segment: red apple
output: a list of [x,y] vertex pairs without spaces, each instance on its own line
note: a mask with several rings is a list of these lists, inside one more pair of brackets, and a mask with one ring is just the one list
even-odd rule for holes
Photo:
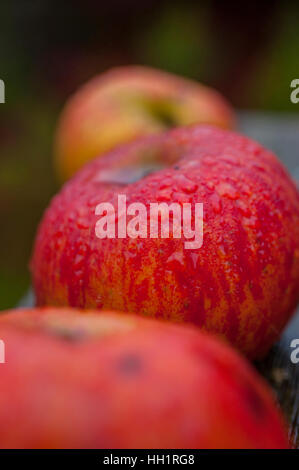
[[[41,223],[36,240],[31,266],[38,305],[67,305],[85,308],[101,308],[135,312],[142,315],[182,322],[192,322],[205,330],[220,334],[250,358],[262,357],[276,340],[297,305],[299,291],[299,194],[287,172],[272,153],[250,139],[235,133],[207,126],[174,129],[162,135],[148,137],[118,149],[90,163],[69,182],[53,200]],[[94,212],[98,204],[107,201],[116,207],[119,194],[127,196],[127,203],[140,202],[148,209],[152,202],[204,204],[203,247],[187,250],[184,238],[150,238],[96,238],[95,229],[99,218]],[[163,165],[167,167],[140,177],[143,164],[147,172],[150,166]],[[137,181],[125,183],[127,177]],[[192,224],[196,223],[193,209]]]
[[249,364],[224,344],[194,328],[173,325],[169,323],[144,319],[140,317],[109,312],[83,314],[73,309],[54,309],[10,311],[0,317],[0,337],[5,342],[6,364],[0,364],[1,383],[0,392],[0,448],[287,448],[288,444],[283,420],[266,385]]
[[233,112],[222,96],[215,91],[196,82],[164,72],[144,67],[130,66],[111,70],[93,79],[81,88],[75,95],[71,97],[62,113],[55,140],[55,155],[57,169],[62,179],[67,179],[86,162],[118,145],[129,141],[139,136],[160,132],[171,126],[186,125],[198,123],[205,123],[217,125],[224,127],[231,127],[234,121]]

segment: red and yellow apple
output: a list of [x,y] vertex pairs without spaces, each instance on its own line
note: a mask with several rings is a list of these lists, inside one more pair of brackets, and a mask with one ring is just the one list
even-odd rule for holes
[[62,179],[67,179],[83,165],[88,161],[120,144],[125,143],[139,136],[156,133],[174,126],[202,123],[212,124],[227,128],[232,127],[234,119],[233,111],[222,96],[215,91],[196,82],[161,71],[139,66],[129,66],[121,68],[113,69],[93,79],[81,88],[75,95],[71,97],[63,111],[57,130],[54,149],[57,169]]
[[[114,309],[181,322],[191,322],[203,329],[221,335],[250,358],[261,358],[276,340],[295,308],[299,294],[299,197],[298,190],[281,164],[272,153],[250,139],[232,132],[208,126],[196,126],[176,129],[159,135],[147,137],[117,149],[93,161],[78,173],[54,198],[46,212],[39,228],[31,264],[34,286],[38,305],[69,306],[85,308]],[[94,211],[99,203],[107,201],[116,206],[119,193],[126,196],[128,203],[135,202],[143,203],[147,207],[156,202],[188,204],[204,203],[203,244],[200,249],[185,249],[185,238],[132,238],[96,238],[95,229],[98,218]],[[151,166],[156,170],[141,177],[141,171],[147,172]]]
[[267,386],[249,364],[224,344],[194,328],[146,319],[136,316],[109,312],[95,313],[55,308],[9,312],[0,316],[0,337],[5,342],[6,362],[0,365],[1,382],[0,393],[0,448],[287,448],[288,444],[283,420]]

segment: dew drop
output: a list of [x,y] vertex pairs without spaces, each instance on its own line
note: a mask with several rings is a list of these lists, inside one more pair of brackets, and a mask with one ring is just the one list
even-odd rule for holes
[[172,190],[171,188],[167,188],[162,190],[157,193],[156,199],[158,202],[169,201],[172,199]]
[[210,200],[212,208],[215,214],[219,214],[221,211],[222,207],[222,203],[219,197],[219,196],[215,193],[211,195]]
[[193,252],[189,254],[191,255],[190,256],[193,264],[193,268],[196,269],[197,267],[198,260],[199,258],[199,254],[194,252]]
[[222,196],[226,197],[232,200],[235,200],[239,198],[239,194],[231,184],[223,182],[224,183],[219,183],[216,187],[216,189],[219,195]]
[[168,263],[175,264],[179,263],[180,266],[184,267],[184,255],[182,251],[178,251],[173,253],[168,257],[167,262]]
[[250,209],[241,199],[237,200],[237,206],[243,216],[247,217],[251,217],[252,214]]

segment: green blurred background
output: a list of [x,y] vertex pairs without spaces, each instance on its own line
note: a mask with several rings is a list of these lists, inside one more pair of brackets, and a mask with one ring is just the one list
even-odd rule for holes
[[58,187],[52,165],[52,139],[58,115],[67,97],[81,84],[94,75],[112,66],[128,64],[147,64],[196,79],[217,88],[239,109],[251,109],[298,113],[299,105],[290,103],[290,81],[299,77],[298,37],[299,33],[299,4],[279,1],[255,3],[203,1],[108,0],[100,2],[92,0],[65,2],[55,0],[23,1],[10,0],[1,3],[0,62],[0,78],[4,80],[6,88],[6,103],[0,106],[0,309],[14,306],[30,285],[28,262],[37,225],[44,209]]

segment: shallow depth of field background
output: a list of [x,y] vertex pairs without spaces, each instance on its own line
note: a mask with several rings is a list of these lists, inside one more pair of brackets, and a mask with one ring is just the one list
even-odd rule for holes
[[281,1],[260,2],[255,5],[243,2],[135,0],[90,0],[67,2],[53,0],[1,1],[0,62],[0,77],[6,84],[6,103],[0,106],[0,309],[14,306],[27,289],[30,281],[28,263],[37,224],[48,201],[58,188],[52,164],[52,137],[58,115],[67,97],[79,86],[95,74],[117,65],[136,64],[149,65],[196,79],[217,88],[239,109],[250,109],[267,111],[299,113],[299,106],[290,102],[290,81],[299,77],[299,5]]

